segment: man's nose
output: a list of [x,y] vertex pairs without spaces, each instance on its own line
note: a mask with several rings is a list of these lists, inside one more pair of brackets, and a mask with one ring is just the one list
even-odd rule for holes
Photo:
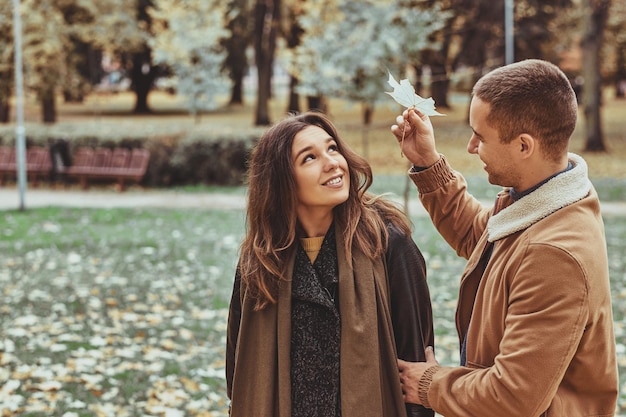
[[467,151],[471,154],[476,154],[478,150],[478,146],[479,142],[475,135],[472,135],[472,136],[469,141],[467,147]]

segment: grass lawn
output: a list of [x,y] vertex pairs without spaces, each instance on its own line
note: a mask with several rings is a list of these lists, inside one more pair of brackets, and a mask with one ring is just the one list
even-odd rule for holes
[[[239,211],[96,209],[47,209],[4,212],[0,222],[0,286],[3,291],[0,307],[0,408],[1,416],[128,416],[153,415],[176,416],[227,416],[227,406],[224,385],[224,352],[227,309],[239,244],[243,235],[244,214]],[[441,364],[455,364],[458,360],[458,343],[453,320],[457,293],[456,282],[465,263],[449,249],[426,218],[416,216],[414,238],[426,257],[435,319],[437,354]],[[615,318],[622,384],[626,384],[625,318],[626,304],[626,264],[623,243],[626,238],[626,217],[610,217],[606,219]],[[626,413],[626,396],[622,392],[620,413]]]
[[226,405],[223,374],[224,334],[234,265],[243,227],[243,214],[239,212],[41,209],[24,212],[6,212],[0,221],[3,237],[0,243],[0,285],[3,289],[0,319],[0,415],[43,416],[90,416],[191,415],[196,416],[225,415]]

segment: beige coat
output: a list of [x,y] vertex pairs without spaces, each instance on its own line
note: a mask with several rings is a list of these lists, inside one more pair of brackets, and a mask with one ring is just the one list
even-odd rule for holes
[[[434,167],[411,175],[420,192],[420,197],[439,231],[460,256],[468,258],[468,263],[461,280],[456,320],[460,342],[467,335],[467,367],[442,367],[420,383],[420,396],[437,412],[447,417],[578,416],[614,416],[618,392],[617,368],[605,238],[598,197],[587,176],[587,168],[583,158],[569,154],[575,168],[558,175],[530,194],[513,203],[506,190],[499,195],[495,209],[486,209],[467,194],[464,179],[452,170],[443,157]],[[496,243],[484,274],[476,266],[487,241]]]
[[[374,263],[358,250],[353,253],[353,268],[348,265],[341,232],[336,229],[341,320],[341,404],[343,417],[402,417],[406,415],[397,368],[397,358],[390,312],[388,283],[383,258]],[[234,292],[233,297],[242,297],[241,312],[231,310],[229,318],[229,328],[238,328],[236,332],[229,332],[228,349],[234,349],[234,363],[226,364],[233,367],[230,416],[235,417],[291,417],[290,380],[291,292],[291,281],[282,281],[279,291],[278,303],[272,304],[261,311],[253,311],[253,303],[242,288],[243,293]],[[290,278],[294,264],[293,257],[287,267]]]

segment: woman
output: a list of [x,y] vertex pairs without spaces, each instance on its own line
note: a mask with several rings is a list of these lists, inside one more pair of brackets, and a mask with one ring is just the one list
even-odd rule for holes
[[410,226],[403,213],[391,204],[366,192],[373,180],[370,165],[343,142],[329,119],[322,114],[310,112],[288,118],[269,129],[261,138],[253,152],[249,168],[249,191],[247,211],[247,234],[242,244],[229,313],[226,362],[227,385],[232,417],[381,416],[433,416],[432,410],[403,403],[396,359],[425,360],[424,348],[433,344],[432,314],[423,257],[411,238]]

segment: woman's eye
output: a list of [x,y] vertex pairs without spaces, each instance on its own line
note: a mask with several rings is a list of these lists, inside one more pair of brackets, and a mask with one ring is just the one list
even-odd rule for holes
[[314,156],[311,154],[308,155],[303,158],[303,163],[306,162],[307,162],[314,159]]
[[337,145],[330,145],[329,148],[329,152],[334,152],[338,151],[338,149]]

